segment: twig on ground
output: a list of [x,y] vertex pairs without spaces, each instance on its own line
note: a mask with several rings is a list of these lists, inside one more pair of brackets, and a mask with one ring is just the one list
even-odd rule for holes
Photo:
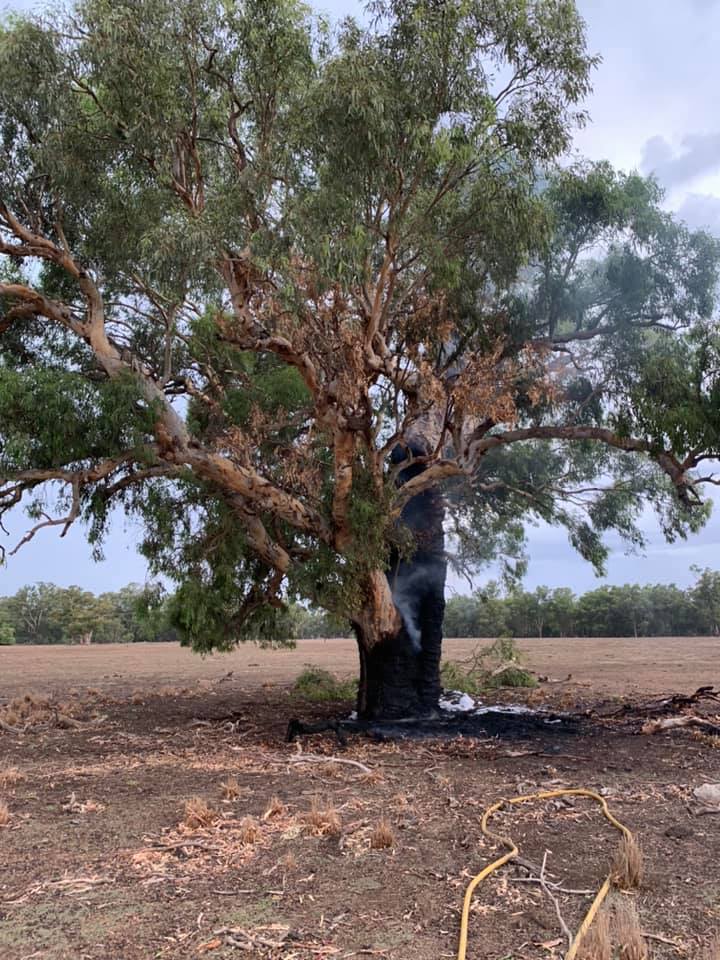
[[0,729],[6,732],[14,734],[25,734],[27,727],[20,728],[12,725],[0,718]]
[[294,763],[334,763],[343,764],[355,767],[367,774],[372,774],[371,768],[361,762],[349,759],[332,756],[327,756],[308,754],[300,754],[289,757],[289,762]]
[[652,940],[661,943],[672,946],[677,949],[681,949],[682,947],[681,943],[676,939],[668,938],[658,934],[654,934],[646,931],[642,931],[642,936],[646,939]]
[[572,947],[573,935],[563,917],[558,899],[551,890],[544,876],[546,867],[547,856],[549,851],[545,850],[543,860],[539,876],[539,881],[543,890],[553,903],[559,923],[560,923],[563,933],[567,939],[569,949]]
[[[571,895],[576,895],[587,896],[594,895],[597,891],[588,889],[576,889],[566,888],[556,883],[545,881],[548,887],[552,888],[556,892]],[[532,876],[530,877],[516,877],[510,878],[511,882],[516,883],[542,883],[539,877]]]
[[165,850],[169,851],[189,847],[203,849],[216,852],[220,849],[216,846],[193,840],[186,840],[182,841],[169,843],[151,843],[148,848],[155,850]]

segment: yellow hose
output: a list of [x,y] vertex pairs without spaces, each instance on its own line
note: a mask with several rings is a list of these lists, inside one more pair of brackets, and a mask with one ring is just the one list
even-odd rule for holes
[[[515,805],[537,800],[546,800],[564,796],[578,796],[587,797],[599,803],[607,820],[629,840],[632,840],[632,835],[628,828],[618,821],[610,811],[604,798],[591,790],[579,788],[572,788],[542,792],[519,796],[497,802],[485,810],[481,822],[482,833],[487,837],[503,844],[509,848],[508,852],[486,867],[472,879],[466,890],[463,905],[458,953],[458,960],[466,960],[469,916],[473,893],[481,882],[505,864],[514,859],[520,853],[512,839],[492,832],[487,825],[493,814],[507,805]],[[564,960],[575,960],[577,952],[612,884],[612,878],[610,873],[597,893],[566,955]]]

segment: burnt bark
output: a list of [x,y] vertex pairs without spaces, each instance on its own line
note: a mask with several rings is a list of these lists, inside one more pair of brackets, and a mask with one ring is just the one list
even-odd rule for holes
[[[355,628],[360,654],[360,682],[358,698],[358,716],[365,720],[411,718],[431,715],[437,708],[441,689],[439,672],[442,646],[442,629],[445,605],[444,593],[447,568],[444,549],[443,516],[443,498],[437,490],[427,490],[412,498],[403,510],[401,521],[413,533],[415,548],[411,556],[405,557],[394,551],[390,558],[387,580],[401,621],[397,630],[380,638],[367,636],[367,630],[356,623]],[[411,465],[400,472],[399,482],[404,483],[424,469],[423,465]],[[404,451],[395,453],[396,462],[401,462],[406,455]]]

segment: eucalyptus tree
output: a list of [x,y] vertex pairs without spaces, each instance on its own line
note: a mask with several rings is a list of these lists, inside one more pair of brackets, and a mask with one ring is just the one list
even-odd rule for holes
[[468,568],[501,554],[517,567],[525,517],[565,524],[580,553],[600,565],[604,530],[638,538],[634,520],[645,497],[657,505],[669,536],[697,526],[705,515],[697,466],[717,449],[717,340],[710,324],[718,251],[709,239],[671,222],[652,184],[599,168],[547,174],[570,142],[595,60],[585,49],[584,26],[571,0],[377,0],[367,7],[367,26],[350,19],[333,28],[297,0],[79,0],[73,8],[47,17],[8,20],[0,35],[0,256],[0,512],[26,504],[34,521],[27,535],[85,520],[97,552],[115,504],[144,521],[142,549],[153,571],[175,579],[174,623],[199,648],[221,647],[274,630],[286,601],[301,597],[352,622],[361,654],[360,714],[367,717],[432,710],[437,698],[445,568],[444,511],[457,563]]

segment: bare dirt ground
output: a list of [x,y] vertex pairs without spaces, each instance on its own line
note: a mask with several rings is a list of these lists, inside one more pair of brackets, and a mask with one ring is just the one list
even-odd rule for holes
[[[353,640],[330,640],[300,640],[295,648],[266,650],[247,644],[228,654],[215,654],[202,658],[175,644],[121,644],[86,646],[30,646],[0,647],[0,697],[32,690],[66,692],[75,685],[94,686],[105,692],[153,689],[162,684],[178,684],[182,687],[205,686],[232,671],[236,692],[252,691],[269,684],[288,685],[307,664],[321,666],[343,676],[357,673],[357,654]],[[720,638],[596,638],[529,639],[517,641],[531,669],[549,677],[564,678],[570,673],[575,681],[591,683],[594,691],[604,694],[650,693],[694,689],[703,684],[720,680]],[[476,646],[491,642],[466,639],[447,639],[444,643],[445,657],[457,660],[467,657]]]
[[[12,726],[30,724],[22,735],[0,730],[0,798],[9,808],[9,822],[0,828],[0,959],[7,960],[129,960],[249,957],[295,960],[377,957],[393,960],[437,960],[456,957],[461,895],[470,877],[498,855],[499,848],[481,837],[479,822],[484,808],[501,797],[567,785],[602,790],[615,814],[634,831],[645,853],[645,877],[639,892],[619,895],[636,904],[653,959],[698,959],[720,926],[719,817],[697,809],[692,788],[720,779],[718,738],[685,731],[647,736],[635,725],[584,723],[575,731],[556,725],[448,741],[378,742],[354,737],[344,751],[328,733],[287,745],[283,738],[288,717],[341,716],[351,705],[300,702],[289,689],[305,663],[322,664],[341,675],[354,672],[355,654],[350,641],[306,641],[293,651],[262,651],[252,647],[202,660],[172,645],[73,648],[0,648],[0,717]],[[534,691],[496,691],[492,696],[581,712],[670,692],[685,692],[720,681],[719,640],[687,639],[524,641],[529,666],[553,680]],[[590,801],[531,803],[500,813],[494,826],[517,840],[522,857],[537,869],[547,851],[547,873],[567,890],[595,891],[607,873],[618,838]],[[507,867],[479,889],[471,917],[469,960],[559,960],[567,946],[554,906],[524,867]],[[562,916],[575,929],[592,899],[592,893],[557,893]],[[446,653],[457,659],[469,654],[473,641],[449,641]],[[363,764],[369,771],[350,763],[309,761],[309,753]]]

